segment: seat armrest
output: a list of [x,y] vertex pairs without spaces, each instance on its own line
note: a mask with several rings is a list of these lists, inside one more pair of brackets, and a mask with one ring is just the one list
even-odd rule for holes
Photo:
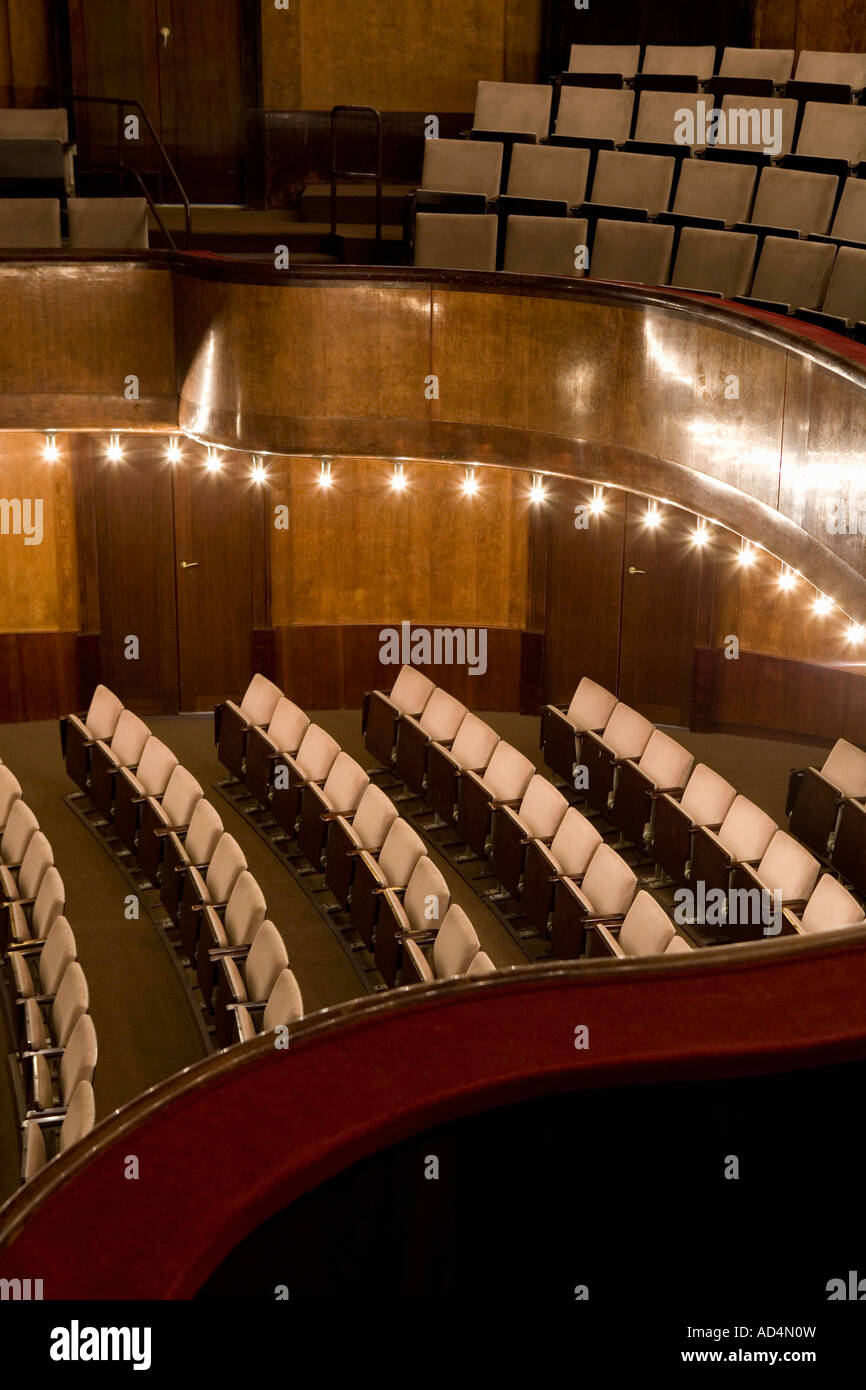
[[508,800],[490,800],[489,805],[491,810],[504,809],[515,809],[519,807],[523,798],[516,798]]
[[605,945],[611,955],[617,958],[624,958],[625,953],[616,938],[605,923],[601,922],[594,923],[593,929],[597,938]]
[[391,892],[398,894],[404,894],[406,890],[406,885],[383,885],[375,886],[372,890],[373,894],[379,895]]
[[203,902],[190,904],[190,909],[195,912],[202,912],[211,909],[216,912],[227,909],[228,903],[226,902],[215,903],[211,902]]
[[22,907],[32,905],[36,900],[34,896],[30,898],[22,899],[9,899],[3,900],[0,906],[6,907],[15,906]]
[[788,913],[796,914],[797,916],[801,915],[808,903],[808,899],[796,899],[790,901],[784,905],[783,914]]
[[37,955],[41,952],[45,944],[45,939],[37,941],[9,942],[7,949],[10,953],[14,953],[18,955],[25,956]]
[[807,934],[802,926],[800,920],[791,907],[785,906],[782,911],[782,915],[783,919],[795,934],[803,935]]
[[676,800],[682,796],[684,792],[684,787],[670,787],[668,788],[658,788],[651,790],[650,795],[653,799],[666,795],[671,797]]
[[427,944],[435,940],[438,931],[429,929],[405,930],[396,932],[394,939],[399,942],[406,941],[412,941],[420,945]]
[[180,833],[188,831],[189,825],[155,827],[153,833],[158,838],[162,838],[172,833]]

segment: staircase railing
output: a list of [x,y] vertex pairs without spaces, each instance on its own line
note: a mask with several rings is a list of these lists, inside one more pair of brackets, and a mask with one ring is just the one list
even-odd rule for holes
[[[337,180],[374,182],[376,190],[376,244],[380,245],[382,237],[382,156],[383,146],[381,114],[375,107],[364,105],[336,105],[331,110],[330,208],[331,224],[330,234],[332,238],[336,237],[337,221]],[[376,170],[359,171],[340,169],[336,161],[336,143],[338,119],[342,114],[361,114],[372,115],[376,124]]]

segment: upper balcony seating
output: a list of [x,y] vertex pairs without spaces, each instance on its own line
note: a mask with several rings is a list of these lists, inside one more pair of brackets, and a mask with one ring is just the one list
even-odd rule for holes
[[684,289],[719,294],[728,299],[747,294],[753,278],[754,265],[758,244],[758,237],[740,232],[719,231],[698,227],[685,226],[681,231],[675,265],[670,280],[672,286]]
[[627,283],[652,285],[667,284],[669,275],[674,235],[673,226],[654,223],[646,224],[598,219],[590,263],[590,275],[595,279],[621,281]]
[[234,1031],[233,1012],[239,1005],[264,1007],[280,973],[289,965],[288,953],[280,933],[271,921],[265,919],[258,928],[248,950],[243,947],[223,953],[218,960],[218,977],[215,1006],[215,1030],[218,1044],[223,1047],[230,1045]]
[[585,273],[584,257],[579,252],[587,245],[588,219],[515,214],[508,217],[503,262],[503,271],[521,274],[543,274],[569,278],[582,277]]
[[578,86],[562,86],[555,126],[555,138],[584,142],[590,147],[611,147],[624,145],[629,138],[632,129],[635,97],[634,92],[628,89],[615,90]]
[[715,67],[716,51],[713,45],[696,46],[656,45],[648,44],[645,50],[641,73],[668,77],[673,76],[692,76],[704,83],[712,77]]
[[134,772],[150,735],[150,729],[138,716],[125,708],[120,714],[109,743],[103,739],[94,740],[90,750],[91,763],[88,795],[93,805],[108,821],[112,817],[116,779],[122,767]]
[[484,213],[489,203],[498,197],[501,185],[504,147],[501,142],[435,138],[425,140],[421,182],[416,196],[415,205],[418,211],[451,211],[467,213]]
[[621,764],[628,759],[639,760],[654,730],[652,723],[634,709],[621,702],[615,708],[602,734],[589,730],[584,734],[581,745],[581,762],[586,770],[586,798],[592,809],[602,812],[612,806],[617,777]]
[[432,213],[418,212],[415,223],[414,265],[422,268],[491,271],[496,270],[498,218],[493,214]]
[[589,678],[583,677],[576,688],[568,707],[546,704],[541,711],[540,743],[545,764],[571,786],[574,782],[575,771],[580,759],[581,740],[584,733],[591,729],[598,733],[603,731],[618,702],[616,696]]
[[568,72],[574,74],[614,74],[623,79],[634,77],[638,70],[641,45],[571,44]]
[[523,875],[527,848],[532,841],[550,845],[568,809],[568,803],[560,791],[541,775],[536,774],[531,778],[518,808],[499,805],[492,814],[490,865],[495,877],[512,898],[517,899]]
[[541,936],[547,936],[558,882],[565,877],[572,878],[579,884],[602,840],[602,836],[596,827],[574,807],[570,807],[565,813],[549,845],[534,839],[527,845],[524,874],[521,892],[521,905],[529,928]]
[[483,774],[468,770],[460,777],[457,823],[462,839],[477,856],[484,857],[487,851],[491,814],[495,807],[519,803],[536,769],[531,761],[503,740],[498,743]]
[[398,721],[393,763],[394,773],[409,789],[419,795],[423,794],[426,782],[428,752],[432,742],[448,747],[452,744],[467,713],[466,706],[438,686],[432,692],[419,718],[404,713]]
[[67,202],[70,248],[77,249],[148,250],[149,243],[147,203],[145,197],[69,197]]
[[[729,160],[731,155],[739,156],[755,164],[764,165],[772,158],[782,158],[791,154],[798,117],[798,102],[792,98],[749,96],[745,99],[736,93],[722,96],[721,109],[723,116],[716,142],[707,148],[706,154],[712,159]],[[767,120],[771,135],[778,138],[778,151],[766,144]]]
[[367,751],[387,768],[391,767],[397,736],[397,726],[402,714],[419,719],[435,687],[433,681],[411,665],[403,665],[389,694],[376,690],[364,694],[362,710],[362,730]]
[[674,177],[676,161],[668,156],[615,150],[601,150],[598,155],[592,186],[591,202],[583,205],[581,211],[588,215],[610,216],[612,209],[634,209],[643,213],[645,217],[655,217],[669,206]]
[[584,201],[589,173],[590,152],[585,149],[551,145],[519,145],[513,147],[506,192],[499,200],[500,214],[534,214],[564,216]]
[[802,236],[826,233],[829,229],[839,187],[839,179],[831,174],[779,167],[767,167],[761,172],[750,220],[738,224],[738,230],[780,233],[795,232]]
[[436,932],[444,921],[450,905],[450,891],[443,875],[426,853],[418,859],[400,900],[397,889],[387,887],[381,896],[374,941],[376,965],[386,984],[392,988],[396,983],[402,957],[402,944],[408,937],[428,939],[431,931]]
[[372,947],[381,897],[389,888],[395,891],[404,891],[419,859],[427,854],[424,843],[408,823],[397,817],[390,827],[376,858],[372,851],[365,848],[355,857],[355,869],[349,902],[350,920],[366,947]]
[[479,776],[483,774],[500,740],[498,734],[487,724],[470,711],[466,713],[450,748],[436,741],[428,749],[425,795],[427,802],[444,823],[453,823],[457,815],[460,782],[467,771],[473,771]]
[[843,802],[848,798],[866,799],[866,752],[844,739],[838,739],[820,769],[813,766],[792,770],[789,780],[787,804],[790,832],[817,855],[826,856],[831,849]]
[[621,857],[606,844],[597,847],[579,886],[572,878],[562,878],[557,885],[550,931],[550,944],[553,955],[558,958],[573,959],[584,953],[586,929],[598,920],[609,924],[623,920],[637,890],[637,877]]
[[[50,198],[17,198],[1,197],[0,202],[0,250],[61,250],[60,208],[59,200]],[[2,170],[3,144],[0,140],[0,168]]]
[[490,132],[531,137],[537,140],[546,139],[550,127],[552,88],[547,84],[536,84],[488,81],[478,81],[473,124],[473,135],[478,132]]
[[730,883],[731,891],[748,894],[750,906],[746,913],[738,912],[736,924],[729,920],[727,932],[733,939],[741,941],[760,939],[766,934],[765,928],[780,925],[766,920],[775,913],[775,900],[762,899],[762,895],[781,894],[781,905],[799,913],[805,907],[817,881],[820,868],[818,861],[787,832],[779,830],[772,838],[758,865],[738,864],[733,869]]
[[689,158],[681,161],[671,212],[661,211],[661,221],[670,221],[676,225],[689,222],[712,226],[717,230],[724,230],[747,220],[752,207],[757,171],[753,166],[744,163]]
[[637,956],[660,955],[667,952],[676,935],[674,926],[661,904],[645,890],[639,890],[620,925],[599,921],[592,924],[588,954],[608,954],[617,958]]
[[380,851],[390,829],[398,817],[397,809],[383,791],[371,782],[364,792],[354,816],[337,815],[328,824],[325,876],[328,888],[344,910],[348,908],[356,857],[364,850],[374,855]]
[[[644,90],[640,95],[632,145],[653,146],[660,153],[670,154],[679,159],[690,153],[702,153],[706,148],[703,114],[712,101],[707,97],[686,91]],[[682,112],[689,112],[691,119],[687,126],[682,119]],[[693,139],[682,139],[691,132]]]
[[280,753],[296,755],[311,720],[301,708],[282,695],[275,706],[266,729],[259,726],[250,727],[248,734],[244,778],[246,786],[263,807],[269,804],[275,762]]
[[751,292],[751,299],[778,312],[795,311],[802,308],[821,308],[824,301],[836,253],[833,244],[771,236],[767,236],[764,241]]
[[[70,1100],[69,1105],[59,1127],[57,1146],[58,1153],[64,1152],[90,1132],[95,1122],[95,1102],[93,1088],[87,1080],[81,1080]],[[22,1181],[29,1181],[43,1168],[48,1160],[48,1155],[43,1128],[34,1118],[25,1123],[23,1134]]]
[[638,761],[630,758],[621,763],[616,783],[610,814],[614,823],[630,843],[641,849],[652,843],[652,823],[656,802],[663,793],[678,799],[682,796],[690,775],[694,760],[691,752],[657,728],[651,735]]
[[141,805],[139,830],[136,853],[139,864],[151,884],[156,885],[159,880],[166,837],[172,832],[187,831],[196,807],[203,796],[203,790],[197,780],[179,763],[172,771],[163,796],[148,796]]
[[680,801],[664,791],[657,797],[652,826],[652,851],[655,862],[677,884],[684,885],[688,878],[694,832],[699,825],[719,831],[736,797],[735,788],[712,769],[700,762],[693,770]]
[[795,53],[795,49],[749,48],[725,47],[718,74],[723,78],[730,79],[766,80],[775,86],[781,86],[790,79],[793,68]]
[[243,780],[248,736],[251,728],[268,726],[283,692],[271,681],[258,672],[252,678],[239,705],[228,699],[214,708],[214,737],[220,763],[238,780]]
[[488,968],[476,963],[480,952],[480,944],[476,932],[464,910],[456,904],[451,904],[438,929],[431,932],[420,932],[402,937],[402,961],[401,984],[406,985],[418,982],[425,982],[471,973],[475,974],[488,973],[488,969],[495,969],[490,961]]
[[778,827],[771,817],[744,796],[737,794],[717,833],[706,826],[697,826],[693,834],[689,882],[693,888],[703,882],[707,894],[713,890],[727,892],[732,869],[739,864],[755,865],[759,863]]
[[797,83],[826,84],[840,85],[849,88],[852,94],[859,92],[866,86],[866,53],[802,50],[799,56],[795,76]]
[[82,714],[70,714],[60,720],[61,746],[68,775],[82,791],[87,791],[90,766],[90,749],[97,740],[107,741],[111,739],[123,709],[123,702],[104,685],[99,684],[94,691],[88,710]]
[[325,845],[329,823],[338,817],[352,816],[358,808],[370,782],[369,776],[356,760],[341,750],[333,762],[323,787],[311,782],[304,786],[301,795],[298,840],[299,849],[317,872],[323,865]]
[[261,1026],[258,1031],[265,1033],[287,1026],[303,1017],[303,1001],[299,985],[292,971],[287,968],[281,971],[272,988],[266,1004],[260,1008],[250,1002],[240,1005],[233,1012],[236,1042],[243,1042],[252,1039],[256,1034],[255,1015],[260,1014]]
[[181,827],[169,831],[165,839],[162,874],[160,880],[160,896],[162,903],[175,925],[179,923],[180,903],[186,877],[193,866],[203,872],[211,860],[225,828],[216,809],[204,796],[196,804],[187,829]]
[[820,878],[801,913],[791,907],[786,907],[782,912],[789,931],[802,934],[851,926],[861,927],[866,925],[863,906],[830,874],[824,873]]
[[310,723],[295,756],[281,753],[274,763],[274,784],[271,790],[270,808],[274,819],[290,839],[296,838],[302,790],[312,784],[324,785],[341,749],[337,741],[321,727]]
[[808,101],[805,106],[796,147],[796,157],[833,164],[844,173],[844,166],[856,167],[866,160],[866,107],[820,101]]

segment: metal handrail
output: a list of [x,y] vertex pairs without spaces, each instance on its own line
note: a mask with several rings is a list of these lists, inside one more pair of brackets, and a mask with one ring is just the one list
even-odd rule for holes
[[121,154],[123,147],[123,111],[132,108],[138,111],[178,190],[184,210],[186,247],[191,248],[191,206],[179,176],[152,123],[145,108],[135,99],[101,96],[93,96],[56,90],[49,94],[68,104],[78,102],[114,106],[117,110],[117,167],[124,172],[130,172],[136,177],[161,228],[174,248],[174,242],[164,225],[138,171],[124,161]]
[[[337,105],[332,107],[330,119],[331,148],[330,189],[331,235],[335,238],[337,223],[336,212],[337,178],[360,181],[374,181],[376,186],[376,239],[377,245],[381,242],[382,230],[382,122],[381,115],[377,108],[367,105]],[[355,171],[338,169],[336,162],[336,143],[337,117],[344,113],[363,113],[373,115],[376,123],[376,171]]]

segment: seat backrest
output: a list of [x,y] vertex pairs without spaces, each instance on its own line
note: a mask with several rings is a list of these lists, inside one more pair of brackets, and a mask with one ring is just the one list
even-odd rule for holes
[[675,265],[670,282],[674,287],[720,293],[727,298],[747,294],[752,282],[754,264],[758,243],[757,235],[702,228],[684,227],[681,232]]
[[64,1120],[60,1128],[59,1141],[59,1149],[63,1153],[74,1144],[87,1136],[95,1125],[95,1099],[92,1085],[86,1080],[81,1080],[76,1087],[70,1100]]
[[398,818],[398,812],[388,796],[371,781],[362,797],[351,824],[361,846],[373,850],[378,850],[383,844],[390,828]]
[[494,799],[505,801],[515,800],[522,797],[535,770],[534,764],[505,740],[500,740],[485,771],[483,781]]
[[122,197],[68,197],[67,204],[70,246],[75,249],[147,249],[149,245],[147,204],[145,197],[126,196]]
[[433,690],[423,710],[419,723],[432,741],[450,741],[454,738],[467,711],[465,705],[447,692],[438,687]]
[[243,851],[234,836],[227,832],[223,832],[218,840],[208,867],[206,878],[206,886],[212,902],[228,902],[232,891],[239,875],[247,869],[247,862]]
[[284,941],[272,921],[266,919],[260,925],[253,939],[249,953],[244,964],[244,978],[248,1000],[255,1001],[267,1000],[279,974],[289,963],[288,953]]
[[[721,107],[725,120],[720,123],[716,148],[755,152],[764,152],[770,146],[780,156],[791,153],[799,106],[796,99],[786,98],[725,95]],[[773,144],[778,139],[778,152]]]
[[248,870],[243,870],[238,876],[231,891],[225,913],[225,930],[230,946],[237,947],[251,944],[257,931],[265,919],[267,910],[264,895],[258,883]]
[[866,249],[841,246],[838,251],[824,300],[823,308],[826,313],[838,316],[855,323],[866,320]]
[[336,810],[342,812],[352,812],[358,807],[370,781],[369,776],[360,764],[347,753],[340,751],[335,759],[325,782],[324,793]]
[[856,798],[866,797],[866,751],[843,739],[839,739],[834,745],[827,757],[821,770],[824,777],[846,796]]
[[718,832],[719,839],[726,850],[737,860],[760,860],[778,827],[774,821],[753,802],[742,795],[737,795]]
[[520,805],[518,815],[528,834],[536,838],[546,839],[554,836],[568,808],[568,803],[562,792],[544,777],[537,774],[531,778]]
[[147,795],[161,796],[165,791],[172,773],[178,764],[177,758],[164,742],[151,735],[144,746],[135,776],[143,787]]
[[450,892],[447,882],[441,872],[428,855],[424,854],[417,861],[410,877],[403,899],[403,905],[412,931],[425,929],[434,930],[441,927],[450,904]]
[[820,868],[818,860],[787,832],[779,830],[773,836],[762,858],[757,871],[762,881],[769,890],[781,890],[784,900],[804,900],[809,897],[816,882]]
[[380,872],[387,884],[402,886],[407,884],[419,858],[427,853],[424,844],[418,835],[404,820],[397,818],[389,829],[382,846],[378,861]]
[[326,779],[340,751],[339,743],[319,725],[310,724],[304,736],[296,756],[296,760],[305,777],[313,781],[322,781]]
[[684,788],[687,783],[694,759],[692,754],[680,744],[657,728],[652,733],[639,761],[640,770],[652,780],[656,787],[661,789]]
[[654,730],[653,723],[631,707],[621,702],[616,707],[610,718],[602,736],[603,744],[620,759],[629,758],[637,759],[643,753]]
[[479,951],[464,972],[468,976],[479,976],[497,973],[497,968],[488,954],[483,951]]
[[589,273],[592,278],[643,284],[659,285],[668,283],[674,232],[674,226],[633,223],[599,219],[596,228]]
[[271,991],[262,1019],[262,1031],[267,1032],[281,1026],[287,1026],[303,1017],[303,1002],[300,989],[294,973],[287,968],[280,972]]
[[554,275],[566,278],[579,278],[585,275],[588,222],[585,218],[550,217],[533,215],[511,214],[507,222],[503,269],[512,273]]
[[125,708],[119,716],[110,744],[111,751],[120,766],[132,766],[138,763],[151,732],[147,725],[130,710]]
[[91,1016],[87,1013],[82,1013],[73,1027],[60,1064],[60,1089],[62,1102],[68,1104],[80,1081],[92,1083],[98,1052],[96,1030]]
[[800,919],[804,931],[830,930],[851,925],[862,925],[864,918],[864,909],[849,891],[831,874],[825,873],[820,878],[808,901]]
[[23,857],[18,877],[19,896],[24,899],[30,899],[36,896],[43,874],[54,863],[52,847],[47,837],[40,829],[32,834]]
[[35,939],[43,940],[56,919],[65,912],[65,888],[62,879],[56,867],[50,866],[43,875],[32,911],[32,932]]
[[832,235],[851,241],[866,242],[866,181],[850,175],[846,180],[841,198],[838,205],[832,226]]
[[421,715],[435,688],[434,682],[420,671],[410,665],[403,665],[397,676],[389,695],[390,701],[400,712],[417,718]]
[[603,687],[587,677],[583,677],[578,684],[568,708],[566,717],[576,730],[583,732],[589,730],[602,730],[606,725],[618,703],[617,697]]
[[611,848],[602,842],[597,849],[590,862],[581,886],[583,892],[591,903],[596,915],[614,915],[623,914],[628,910],[637,888],[637,878],[625,861]]
[[[0,829],[7,826],[10,813],[14,803],[22,797],[22,789],[16,777],[6,766],[0,764]],[[0,854],[2,854],[2,845],[0,845]]]
[[450,751],[452,757],[461,769],[481,769],[486,768],[499,741],[499,735],[485,722],[469,711],[464,718],[456,735]]
[[293,753],[298,749],[311,721],[306,713],[296,704],[283,695],[276,704],[266,731],[281,751]]
[[256,673],[249,683],[240,704],[241,711],[251,725],[267,726],[283,693],[278,686],[260,673]]
[[5,197],[0,200],[0,249],[60,249],[61,243],[59,199],[50,198],[11,198]]
[[66,917],[60,914],[55,919],[50,928],[45,939],[45,943],[39,957],[39,979],[41,991],[46,994],[56,994],[60,982],[68,965],[77,958],[77,946],[72,929]]
[[[671,145],[689,145],[696,151],[706,149],[706,120],[707,98],[694,93],[645,90],[640,95],[634,138],[638,141]],[[691,134],[695,140],[682,138]],[[684,119],[687,112],[689,119]]]
[[452,904],[444,916],[432,948],[431,959],[434,976],[439,979],[465,973],[479,950],[480,943],[472,923],[463,909],[458,904]]
[[751,292],[754,297],[789,304],[793,309],[806,308],[819,308],[824,301],[836,252],[835,245],[787,238],[768,236],[764,241]]
[[844,160],[850,165],[858,165],[866,156],[866,107],[824,102],[807,102],[797,143],[796,153],[803,156]]
[[431,213],[417,213],[415,227],[414,266],[421,268],[491,271],[496,269],[496,243],[498,220],[495,214]]
[[80,1016],[89,1010],[89,992],[86,978],[79,962],[75,960],[67,964],[51,1007],[52,1031],[55,1044],[62,1047],[66,1045],[73,1029]]
[[625,78],[633,77],[637,73],[640,54],[640,45],[571,44],[568,72],[576,73],[619,73]]
[[224,829],[221,818],[213,805],[203,797],[196,805],[192,813],[184,844],[189,861],[194,864],[210,864],[216,848]]
[[795,55],[795,49],[745,48],[725,47],[720,68],[720,76],[724,77],[769,79],[779,86],[790,79]]
[[819,51],[804,50],[800,52],[795,75],[797,81],[819,83],[823,82],[850,86],[855,91],[863,88],[866,83],[866,53]]
[[693,825],[721,825],[731,807],[737,793],[733,786],[707,765],[700,763],[693,770],[680,803],[683,812],[690,817]]
[[674,212],[687,216],[721,218],[729,226],[747,219],[751,208],[757,171],[752,165],[721,161],[688,158],[681,162],[673,207]]
[[39,828],[37,817],[30,807],[19,797],[12,802],[0,844],[0,860],[6,864],[21,863],[30,841]]
[[178,764],[171,773],[162,802],[162,809],[169,825],[189,825],[196,806],[203,796],[203,788],[187,769]]
[[65,144],[68,140],[68,116],[65,108],[20,108],[0,108],[0,140],[57,140]]
[[660,155],[601,150],[598,154],[592,189],[592,200],[597,203],[646,209],[651,217],[668,208],[675,169],[675,158]]
[[797,229],[802,235],[823,234],[828,231],[838,189],[839,178],[831,174],[768,166],[761,173],[751,219],[754,223],[776,227]]
[[124,707],[122,701],[104,685],[98,684],[94,692],[84,721],[91,738],[98,740],[109,740],[113,734]]
[[[584,200],[590,159],[590,150],[555,146],[516,143],[513,147],[507,189],[509,196],[564,201],[569,207],[575,207]],[[487,142],[457,142],[474,144]]]
[[435,138],[425,140],[421,189],[457,193],[472,193],[482,195],[491,200],[498,196],[500,189],[504,147],[501,142]]
[[473,129],[536,134],[539,139],[546,138],[549,129],[552,91],[551,85],[486,81],[478,81],[473,124]]
[[641,70],[642,73],[658,75],[673,75],[694,76],[700,79],[712,77],[715,65],[715,47],[711,45],[699,46],[647,45]]
[[688,952],[694,949],[686,939],[675,933],[665,949],[665,954],[674,954]]
[[611,139],[618,146],[628,141],[632,126],[635,96],[631,89],[602,89],[564,86],[561,91],[556,123],[556,135],[582,139]]
[[663,953],[676,933],[674,926],[661,904],[646,891],[642,889],[636,895],[627,913],[618,936],[619,945],[627,956],[655,955]]
[[583,815],[573,806],[566,811],[549,849],[564,875],[583,874],[602,840],[601,834],[588,818]]

